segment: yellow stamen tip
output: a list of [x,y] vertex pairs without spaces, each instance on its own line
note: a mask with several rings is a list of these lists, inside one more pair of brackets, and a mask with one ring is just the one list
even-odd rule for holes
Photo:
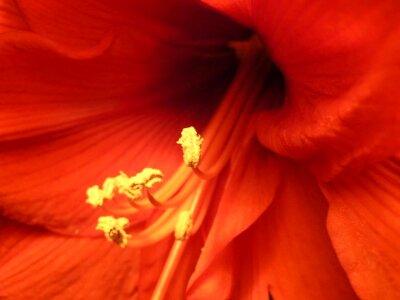
[[125,248],[131,235],[127,234],[124,229],[129,226],[129,220],[126,218],[115,218],[111,216],[102,216],[104,217],[99,217],[98,221],[98,225],[96,226],[96,230],[103,231],[107,240],[116,243],[119,247]]
[[183,129],[181,133],[181,138],[176,142],[182,146],[183,154],[183,159],[186,165],[193,167],[197,167],[200,161],[201,153],[201,147],[203,139],[197,132],[195,128],[192,126]]
[[98,185],[96,185],[87,189],[87,194],[88,198],[87,198],[86,202],[94,207],[98,207],[103,205],[104,199],[104,192],[100,189]]
[[139,198],[141,196],[141,192],[137,195],[136,193],[132,193],[132,191],[130,191],[130,179],[125,173],[121,171],[120,173],[121,174],[116,177],[115,178],[115,185],[118,189],[118,193],[126,195],[128,198],[133,199]]
[[153,187],[154,184],[162,182],[163,177],[163,173],[160,170],[151,168],[146,168],[141,171],[141,172],[137,173],[134,177],[131,178],[130,183],[131,186],[140,186],[144,187],[149,188]]
[[110,200],[114,197],[115,181],[115,179],[113,178],[108,178],[104,181],[103,186],[103,188],[104,198]]
[[121,192],[125,194],[129,198],[132,200],[137,200],[143,196],[143,189],[153,187],[154,184],[161,182],[163,178],[163,174],[160,170],[156,169],[149,168],[145,168],[134,176],[130,178],[125,178],[124,186],[120,188]]
[[178,219],[175,228],[175,239],[180,240],[186,240],[188,237],[191,231],[193,225],[192,214],[190,211],[183,211],[179,213]]

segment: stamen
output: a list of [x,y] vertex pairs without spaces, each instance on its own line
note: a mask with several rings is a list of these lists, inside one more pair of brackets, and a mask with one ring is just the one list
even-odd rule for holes
[[103,185],[103,189],[100,189],[98,185],[93,186],[89,188],[88,189],[87,191],[88,199],[85,201],[90,204],[94,207],[98,207],[103,205],[105,199],[111,200],[114,196],[115,184],[115,178],[108,178],[104,181]]
[[96,185],[89,188],[88,187],[87,194],[88,198],[87,198],[86,202],[94,207],[98,207],[103,205],[104,199],[104,192],[100,189],[98,185]]
[[180,240],[182,241],[187,239],[191,231],[192,225],[193,227],[193,222],[192,213],[189,211],[182,211],[179,215],[175,228],[175,238],[176,240]]
[[[197,211],[198,207],[201,203],[200,199],[204,191],[204,183],[201,183],[197,190],[195,194],[192,202],[190,206],[189,210],[183,210],[179,215],[175,230],[175,237],[176,235],[176,229],[179,228],[180,233],[179,237],[186,237],[179,239],[177,237],[173,244],[159,279],[151,297],[152,300],[157,300],[164,299],[173,276],[186,247],[187,242],[186,239],[189,235],[192,224],[192,218],[193,214]],[[179,219],[183,220],[179,223]]]
[[[106,178],[101,189],[96,185],[87,190],[88,198],[87,202],[96,207],[102,205],[105,199],[112,199],[115,193],[123,194],[127,197],[117,197],[113,203],[109,214],[113,215],[119,209],[119,214],[132,217],[137,216],[146,218],[147,209],[156,207],[155,219],[151,218],[144,228],[142,226],[129,228],[132,235],[126,233],[124,229],[130,224],[127,218],[115,218],[110,216],[100,217],[96,229],[104,231],[107,240],[115,243],[121,247],[143,247],[154,244],[159,241],[174,233],[175,239],[158,280],[151,299],[167,299],[170,285],[185,252],[185,248],[192,237],[201,227],[209,209],[210,203],[214,200],[215,180],[209,181],[219,174],[229,162],[234,162],[232,155],[247,137],[245,133],[263,86],[264,75],[268,70],[262,48],[250,47],[243,53],[242,62],[236,77],[212,120],[202,133],[203,137],[199,135],[194,127],[184,128],[177,143],[182,146],[184,163],[165,184],[156,192],[157,200],[149,191],[156,183],[160,183],[164,179],[161,170],[146,168],[131,178],[123,172],[113,178]],[[136,213],[144,211],[143,216]],[[105,209],[109,208],[107,204]]]
[[197,167],[200,161],[201,151],[201,147],[203,139],[197,132],[195,128],[192,126],[183,129],[181,133],[181,138],[176,142],[182,146],[183,154],[183,159],[186,165],[192,167]]
[[150,191],[146,189],[147,198],[152,205],[156,207],[166,209],[164,208],[171,207],[171,205],[165,204],[159,201],[154,197]]
[[134,176],[130,178],[124,173],[122,171],[117,181],[117,185],[119,192],[127,196],[130,200],[135,200],[139,199],[143,197],[143,190],[153,187],[154,184],[162,182],[163,174],[160,170],[151,168],[145,168]]
[[108,241],[116,243],[119,247],[125,248],[131,235],[127,234],[124,229],[129,226],[129,220],[126,218],[115,218],[111,216],[103,216],[98,219],[98,226],[97,224],[96,229],[104,232],[105,236]]
[[141,197],[142,195],[141,191],[139,190],[132,189],[130,186],[130,179],[124,172],[120,171],[120,175],[118,175],[115,179],[115,185],[118,189],[118,194],[123,194],[132,200],[135,200]]
[[115,183],[115,178],[108,178],[104,181],[103,186],[103,190],[104,198],[110,200],[114,197]]
[[139,173],[130,179],[130,183],[131,187],[136,186],[140,186],[144,187],[149,188],[153,187],[154,184],[162,182],[163,177],[163,173],[160,170],[151,168],[145,168]]

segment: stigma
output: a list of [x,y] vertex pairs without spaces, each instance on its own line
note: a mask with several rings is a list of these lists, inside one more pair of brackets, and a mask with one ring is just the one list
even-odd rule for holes
[[122,218],[115,218],[111,216],[102,216],[104,217],[99,217],[97,227],[96,225],[96,230],[103,231],[107,240],[116,244],[122,248],[125,248],[128,243],[128,239],[132,236],[127,234],[124,229],[129,226],[129,220],[126,218],[120,217]]
[[182,146],[183,155],[183,159],[185,164],[190,167],[196,168],[200,162],[201,154],[201,147],[203,142],[203,138],[198,134],[195,128],[192,126],[183,129],[181,133],[181,137],[176,143]]

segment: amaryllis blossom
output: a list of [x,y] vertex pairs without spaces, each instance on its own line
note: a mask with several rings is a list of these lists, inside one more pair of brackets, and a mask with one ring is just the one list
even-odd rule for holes
[[306,299],[400,299],[400,293],[400,43],[400,1],[213,0],[200,1],[190,0],[108,1],[102,0],[0,0],[0,299]]

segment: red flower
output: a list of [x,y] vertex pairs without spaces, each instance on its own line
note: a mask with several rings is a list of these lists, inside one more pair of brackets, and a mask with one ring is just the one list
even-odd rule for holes
[[[1,218],[0,299],[95,299],[128,298],[183,299],[267,299],[270,294],[276,299],[396,299],[400,297],[399,232],[399,122],[398,101],[400,93],[396,80],[400,78],[399,5],[394,1],[343,1],[310,3],[306,1],[206,1],[257,33],[266,49],[255,38],[247,41],[252,32],[196,1],[149,1],[16,1],[0,0],[0,115],[0,206]],[[105,199],[104,208],[92,209],[84,202],[86,190],[108,178],[116,176],[121,170],[131,176],[146,167],[161,169],[165,177],[158,188],[129,206],[126,198]],[[203,136],[201,161],[182,165],[182,155],[176,143],[182,128],[194,125]],[[112,228],[105,223],[97,227],[108,232],[108,238],[124,248],[108,242],[95,230],[98,216],[129,217],[130,228],[124,218]],[[112,179],[115,189],[130,197],[123,184]],[[174,229],[180,215],[182,227]]]

